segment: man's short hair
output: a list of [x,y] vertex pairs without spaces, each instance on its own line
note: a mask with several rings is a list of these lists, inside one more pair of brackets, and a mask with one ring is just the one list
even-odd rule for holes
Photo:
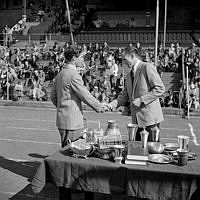
[[133,55],[139,58],[140,58],[139,52],[138,51],[135,47],[129,46],[127,47],[123,50],[123,54],[124,56],[127,55]]
[[74,56],[76,56],[76,51],[72,48],[67,48],[64,53],[64,54],[66,61],[71,61]]

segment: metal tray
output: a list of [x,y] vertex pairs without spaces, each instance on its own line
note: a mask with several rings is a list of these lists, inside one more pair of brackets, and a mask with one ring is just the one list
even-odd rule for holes
[[161,164],[165,164],[173,162],[174,160],[172,156],[170,156],[162,154],[151,154],[150,156],[149,154],[148,161],[155,163]]
[[165,143],[164,145],[164,149],[168,151],[174,151],[178,149],[179,148],[179,144],[177,143]]

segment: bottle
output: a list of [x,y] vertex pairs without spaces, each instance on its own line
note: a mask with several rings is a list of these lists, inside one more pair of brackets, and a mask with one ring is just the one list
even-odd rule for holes
[[145,129],[145,127],[143,127],[143,131],[140,132],[142,145],[142,148],[146,149],[147,147],[147,143],[149,134]]

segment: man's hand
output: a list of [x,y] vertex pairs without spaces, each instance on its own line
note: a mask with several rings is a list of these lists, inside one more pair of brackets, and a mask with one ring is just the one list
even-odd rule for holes
[[106,111],[110,111],[111,109],[111,112],[113,108],[112,107],[109,103],[103,103],[104,110]]
[[141,106],[141,102],[140,98],[137,98],[132,101],[132,105],[133,105],[135,109],[137,109]]

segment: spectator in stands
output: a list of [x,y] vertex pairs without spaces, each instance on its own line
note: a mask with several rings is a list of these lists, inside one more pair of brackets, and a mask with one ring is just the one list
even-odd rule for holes
[[136,44],[136,48],[138,52],[138,53],[141,57],[143,53],[143,50],[141,46],[140,42],[137,42]]
[[107,42],[104,42],[103,47],[102,45],[102,50],[107,52],[111,49],[110,48]]
[[197,84],[196,84],[192,81],[191,81],[189,89],[190,101],[190,108],[194,108],[197,109],[199,105],[199,88],[198,90]]
[[122,66],[122,50],[123,49],[119,48],[115,51],[114,59],[115,57],[116,63],[116,64]]
[[95,26],[95,28],[101,28],[103,24],[103,22],[100,18],[96,18],[98,19],[92,21]]
[[111,88],[113,89],[116,85],[116,81],[118,73],[118,66],[115,62],[115,60],[112,54],[110,54],[107,59],[107,64],[110,71],[110,80]]
[[15,70],[4,61],[2,60],[0,60],[1,71],[0,74],[1,90],[1,98],[3,99],[7,99],[7,89],[8,87],[9,93],[9,97],[8,99],[10,100],[14,100],[14,96],[15,82],[17,80],[17,76]]
[[117,78],[116,84],[116,88],[115,88],[117,92],[117,94],[121,93],[123,89],[124,83],[124,78],[122,73],[121,73],[119,78]]
[[134,17],[133,16],[130,20],[129,25],[130,28],[132,28],[136,26],[136,22]]
[[22,80],[18,79],[15,85],[15,95],[14,95],[16,99],[17,100],[22,101],[23,94],[24,88],[23,89],[23,84]]

